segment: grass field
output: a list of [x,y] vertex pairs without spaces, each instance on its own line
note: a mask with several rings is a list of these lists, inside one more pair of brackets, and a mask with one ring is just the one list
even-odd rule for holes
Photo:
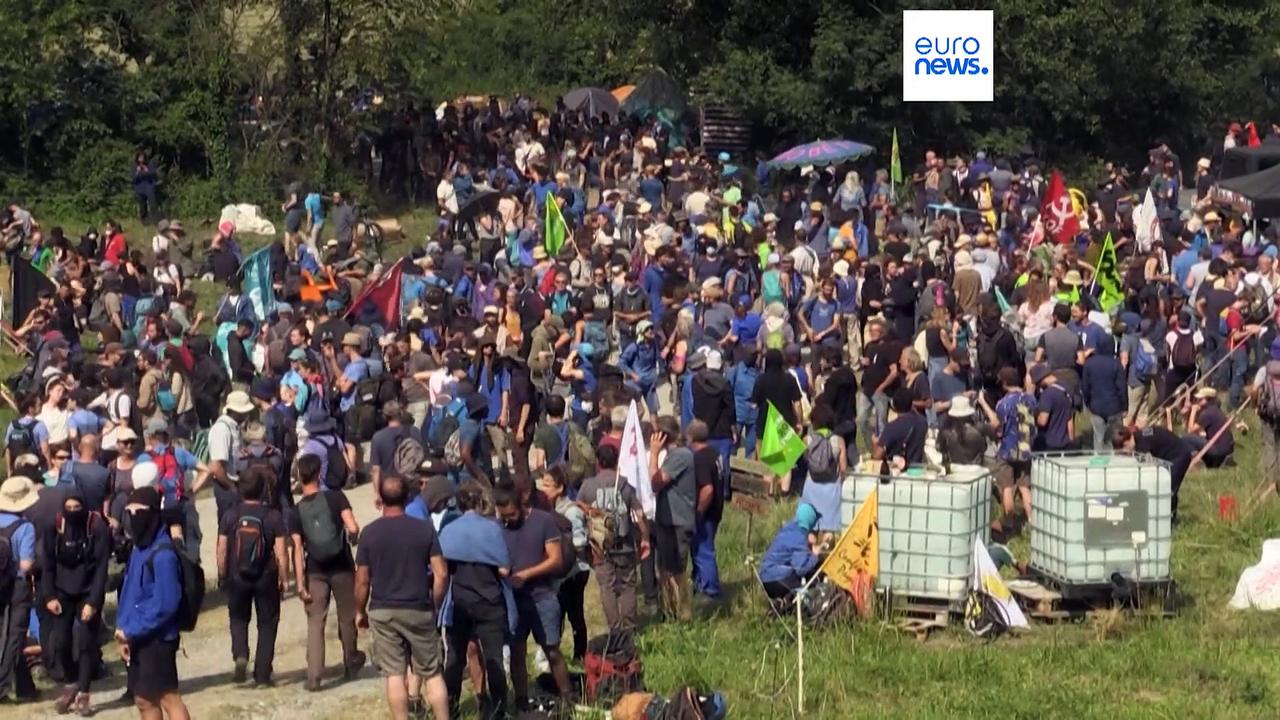
[[[1274,500],[1248,513],[1248,498],[1259,481],[1257,432],[1237,438],[1237,468],[1191,474],[1182,489],[1183,521],[1174,534],[1174,575],[1190,602],[1174,620],[1141,619],[1117,614],[1075,624],[1035,625],[1027,633],[990,642],[975,640],[956,627],[920,643],[873,619],[806,634],[805,685],[807,718],[999,718],[1280,718],[1280,637],[1276,618],[1262,613],[1230,611],[1225,607],[1241,570],[1257,561],[1262,542],[1280,527],[1280,509]],[[731,718],[798,718],[795,631],[768,614],[747,561],[762,554],[776,528],[789,517],[793,505],[785,503],[752,517],[753,536],[746,542],[747,515],[730,508],[717,545],[727,597],[718,605],[698,604],[698,619],[689,625],[651,624],[640,637],[648,686],[668,694],[684,683],[721,690],[728,697]],[[343,718],[386,713],[379,694],[372,691],[366,696],[314,716]],[[1241,519],[1230,523],[1217,518],[1217,497],[1232,492],[1241,504]],[[427,214],[401,218],[408,237],[419,243],[433,219]],[[219,289],[203,282],[197,286],[206,312],[215,303]],[[591,627],[603,627],[592,584],[588,596]],[[144,245],[151,234],[133,226],[126,229],[134,247]],[[233,711],[229,705],[225,717],[278,716],[250,708]],[[0,372],[16,371],[18,360],[8,353],[0,356]],[[302,642],[301,638],[281,637],[280,643]],[[391,258],[406,245],[388,251]]]

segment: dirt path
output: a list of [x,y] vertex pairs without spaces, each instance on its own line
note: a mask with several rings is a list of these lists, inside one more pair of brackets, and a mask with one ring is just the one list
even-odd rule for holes
[[[178,663],[182,692],[193,718],[198,720],[351,718],[361,713],[377,718],[386,714],[381,702],[381,686],[373,669],[367,666],[357,680],[341,685],[340,648],[336,633],[336,612],[331,606],[327,640],[328,682],[322,692],[310,693],[303,690],[305,667],[306,617],[302,603],[295,597],[287,598],[282,607],[274,665],[276,686],[267,690],[234,685],[231,680],[232,665],[227,610],[219,594],[206,600],[206,609],[195,632],[184,637]],[[113,644],[104,648],[112,676],[94,686],[94,703],[99,705],[114,700],[123,690],[125,669]],[[216,535],[215,506],[211,495],[198,501],[203,533],[202,562],[207,572],[213,575]],[[19,706],[0,706],[0,719],[56,717],[51,706],[55,691],[48,691],[44,702]],[[361,526],[377,518],[368,484],[348,493]],[[137,717],[132,707],[115,706],[101,710],[95,717],[114,720]],[[257,632],[251,629],[250,642],[251,649]],[[361,648],[366,648],[366,635],[360,637]]]

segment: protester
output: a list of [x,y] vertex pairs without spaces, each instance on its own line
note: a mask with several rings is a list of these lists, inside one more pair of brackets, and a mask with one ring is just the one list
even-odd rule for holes
[[355,584],[356,626],[372,631],[372,660],[385,678],[386,693],[392,717],[401,720],[424,714],[424,699],[437,720],[449,719],[449,699],[442,674],[443,658],[435,623],[448,584],[448,570],[434,526],[403,514],[410,495],[406,481],[396,474],[383,477],[379,492],[383,515],[364,529],[357,549]]

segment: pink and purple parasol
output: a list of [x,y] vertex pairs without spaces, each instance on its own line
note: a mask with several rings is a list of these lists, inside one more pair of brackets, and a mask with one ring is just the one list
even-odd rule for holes
[[768,163],[771,167],[784,168],[794,168],[808,165],[823,166],[839,163],[869,154],[874,151],[871,146],[854,141],[838,140],[820,140],[794,147],[776,156]]

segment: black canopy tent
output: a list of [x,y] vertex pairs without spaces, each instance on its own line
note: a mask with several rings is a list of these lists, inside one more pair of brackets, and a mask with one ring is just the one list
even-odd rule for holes
[[1220,181],[1214,188],[1212,198],[1216,203],[1256,219],[1280,217],[1280,165],[1275,165],[1267,169],[1257,172]]
[[1239,147],[1227,149],[1224,153],[1222,165],[1219,175],[1219,181],[1257,173],[1280,164],[1280,144],[1264,144],[1257,147]]

